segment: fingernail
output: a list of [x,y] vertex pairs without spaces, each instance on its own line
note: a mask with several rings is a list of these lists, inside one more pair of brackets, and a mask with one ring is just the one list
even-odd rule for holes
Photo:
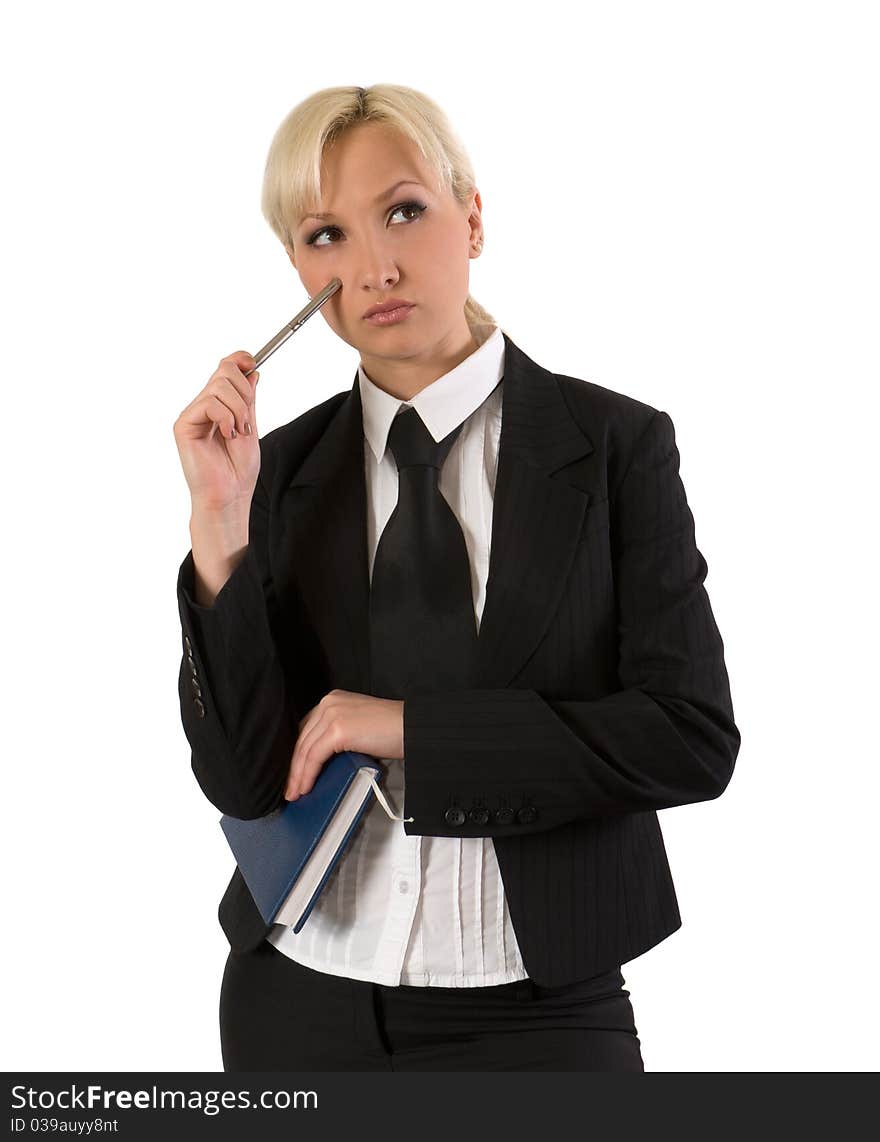
[[233,425],[231,432],[231,438],[235,438],[237,434],[236,431],[235,427]]
[[245,430],[247,434],[252,434],[252,429],[249,421],[245,421],[244,424]]

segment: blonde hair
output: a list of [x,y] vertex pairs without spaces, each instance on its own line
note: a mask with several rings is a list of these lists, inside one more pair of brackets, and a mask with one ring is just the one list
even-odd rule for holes
[[[300,102],[286,116],[273,136],[266,162],[262,190],[261,211],[275,234],[286,247],[293,249],[292,231],[298,219],[321,197],[320,170],[324,148],[338,139],[348,128],[363,122],[379,122],[395,126],[416,143],[421,153],[436,174],[439,185],[449,190],[457,201],[463,204],[475,190],[474,173],[466,151],[441,108],[429,96],[409,87],[377,83],[369,87],[336,86],[321,89]],[[469,327],[497,322],[469,293],[463,310]]]

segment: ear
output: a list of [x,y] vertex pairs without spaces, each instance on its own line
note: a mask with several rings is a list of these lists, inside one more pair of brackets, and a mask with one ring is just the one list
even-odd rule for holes
[[472,194],[468,217],[468,221],[470,228],[469,242],[473,242],[483,238],[483,227],[481,215],[482,205],[481,197],[479,192],[476,188]]

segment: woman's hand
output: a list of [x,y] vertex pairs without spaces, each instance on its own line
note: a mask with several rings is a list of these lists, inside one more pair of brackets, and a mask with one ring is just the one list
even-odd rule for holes
[[377,758],[399,759],[404,757],[403,724],[404,702],[336,689],[327,694],[299,723],[299,734],[292,758],[284,799],[291,801],[311,790],[322,767],[334,754],[350,750],[364,753]]
[[204,387],[179,415],[174,425],[174,434],[184,473],[192,498],[194,514],[216,515],[249,508],[260,469],[261,455],[256,419],[255,392],[259,374],[255,369],[255,359],[248,353],[240,349],[223,359]]

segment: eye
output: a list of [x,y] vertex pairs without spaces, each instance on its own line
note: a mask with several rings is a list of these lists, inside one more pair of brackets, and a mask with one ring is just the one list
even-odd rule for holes
[[[415,211],[415,216],[405,220],[407,222],[417,221],[427,208],[424,204],[414,201],[410,201],[396,206],[389,213],[389,218],[403,211]],[[306,240],[306,244],[314,246],[323,246],[337,243],[331,242],[319,242],[318,240],[321,236],[332,232],[341,233],[338,227],[328,226],[313,232]]]
[[409,221],[414,221],[426,210],[426,206],[420,203],[414,201],[399,205],[392,210],[391,217],[402,211],[413,210],[416,212],[414,218],[409,219]]

